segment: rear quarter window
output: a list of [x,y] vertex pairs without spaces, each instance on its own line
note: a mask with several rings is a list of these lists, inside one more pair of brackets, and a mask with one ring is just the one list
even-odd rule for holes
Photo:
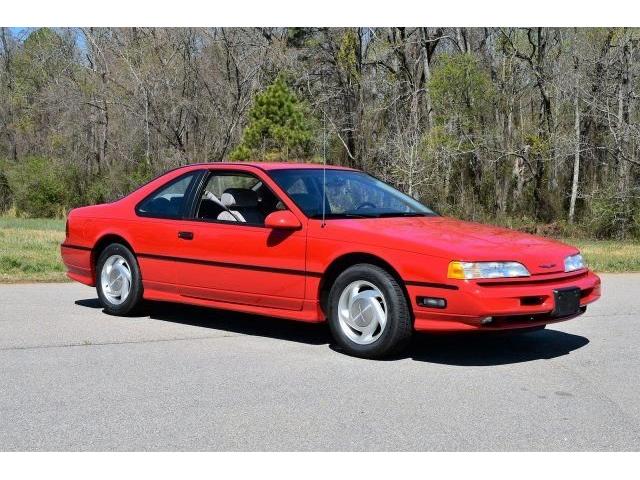
[[182,218],[188,194],[194,180],[199,172],[192,172],[175,179],[157,190],[141,202],[136,209],[136,213],[141,216],[164,218]]

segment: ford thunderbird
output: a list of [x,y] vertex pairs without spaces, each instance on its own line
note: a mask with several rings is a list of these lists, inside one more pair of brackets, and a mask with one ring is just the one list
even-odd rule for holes
[[600,279],[587,268],[579,251],[570,245],[524,233],[440,216],[421,203],[362,171],[310,164],[272,163],[194,164],[174,169],[112,203],[76,208],[69,213],[61,253],[70,278],[96,288],[101,303],[108,314],[127,315],[139,306],[143,299],[184,303],[308,322],[327,322],[337,344],[348,354],[370,358],[386,356],[399,351],[416,331],[440,332],[508,330],[521,333],[580,316],[600,295]]

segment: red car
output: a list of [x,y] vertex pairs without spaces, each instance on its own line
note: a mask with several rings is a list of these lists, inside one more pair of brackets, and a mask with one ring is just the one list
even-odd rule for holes
[[73,209],[68,216],[66,238],[60,249],[70,278],[95,287],[106,312],[125,316],[144,299],[179,302],[311,322],[328,322],[335,340],[350,354],[365,357],[380,357],[396,352],[404,346],[414,331],[460,331],[529,330],[576,317],[600,296],[600,279],[586,267],[578,250],[562,243],[514,231],[442,217],[405,194],[358,170],[289,163],[219,163],[191,165],[172,170],[113,203]]

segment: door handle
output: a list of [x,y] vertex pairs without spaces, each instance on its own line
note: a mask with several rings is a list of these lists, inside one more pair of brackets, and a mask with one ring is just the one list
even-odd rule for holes
[[178,238],[186,240],[191,240],[195,237],[194,236],[193,232],[185,231],[179,231],[178,234]]

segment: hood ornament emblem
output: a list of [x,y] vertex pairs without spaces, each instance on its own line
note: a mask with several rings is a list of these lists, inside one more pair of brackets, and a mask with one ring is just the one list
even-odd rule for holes
[[548,268],[552,268],[556,266],[556,264],[554,263],[549,263],[547,264],[540,264],[539,267],[547,269]]

